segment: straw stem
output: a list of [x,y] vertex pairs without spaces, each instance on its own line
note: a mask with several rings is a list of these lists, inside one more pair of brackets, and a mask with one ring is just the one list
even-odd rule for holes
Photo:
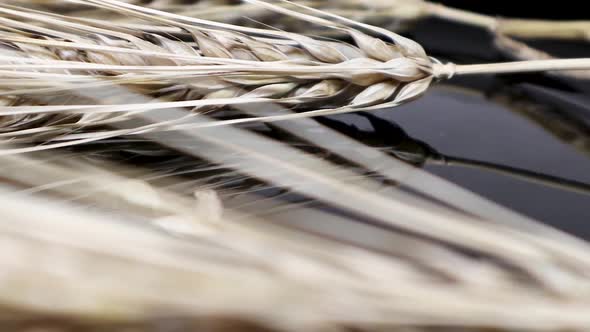
[[459,65],[451,63],[443,64],[433,64],[433,75],[438,78],[449,78],[455,75],[488,74],[501,74],[514,73],[537,72],[552,71],[575,70],[590,70],[590,58],[574,58],[572,59],[561,59],[539,60],[520,61],[483,64]]

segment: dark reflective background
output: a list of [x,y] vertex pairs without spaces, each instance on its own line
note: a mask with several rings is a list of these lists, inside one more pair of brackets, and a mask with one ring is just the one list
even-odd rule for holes
[[[482,161],[528,170],[584,183],[590,183],[590,83],[585,81],[538,74],[457,78],[449,82],[439,83],[419,100],[397,108],[378,112],[379,116],[400,125],[411,137],[423,141],[441,154]],[[469,167],[428,165],[426,169],[504,205],[590,240],[590,195],[533,183],[488,170]],[[492,46],[490,35],[483,31],[436,20],[429,20],[418,25],[407,34],[424,45],[429,53],[442,59],[450,59],[458,63],[466,63],[510,60],[509,56],[504,55]],[[590,56],[590,43],[538,41],[533,44],[556,55],[586,57]],[[360,118],[354,121],[362,125],[366,120]]]
[[493,1],[487,0],[481,0],[477,1],[469,0],[444,0],[436,2],[444,3],[449,6],[457,7],[491,15],[500,16],[528,17],[535,18],[568,19],[588,19],[587,11],[584,10],[585,1],[567,0],[563,0],[558,2],[546,1],[517,1],[497,0]]

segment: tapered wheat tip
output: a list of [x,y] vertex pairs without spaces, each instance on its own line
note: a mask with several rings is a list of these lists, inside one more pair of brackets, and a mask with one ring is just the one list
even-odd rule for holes
[[[185,32],[186,39],[165,34],[112,26],[106,21],[88,20],[74,16],[7,5],[0,5],[0,73],[2,77],[0,95],[1,136],[15,143],[44,143],[40,150],[108,137],[174,129],[186,119],[146,127],[129,121],[135,114],[157,109],[182,108],[186,110],[186,116],[254,103],[277,103],[300,111],[299,113],[224,121],[220,121],[214,125],[254,121],[276,121],[300,117],[392,107],[409,101],[423,94],[435,78],[449,78],[456,74],[556,69],[578,69],[589,66],[590,60],[555,60],[551,62],[461,66],[433,61],[418,43],[386,30],[286,1],[277,2],[291,6],[281,6],[258,0],[247,0],[252,5],[300,20],[304,24],[315,24],[347,34],[353,43],[329,40],[276,30],[246,27],[193,18],[115,0],[76,0],[61,2],[87,5],[138,18],[149,23],[171,26]],[[151,98],[155,102],[135,101],[113,94],[109,86],[120,86]],[[126,123],[125,130],[105,131],[105,127]],[[35,5],[35,0],[21,2]]]

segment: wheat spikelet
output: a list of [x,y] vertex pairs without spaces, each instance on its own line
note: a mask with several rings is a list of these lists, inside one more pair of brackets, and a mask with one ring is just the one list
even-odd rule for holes
[[[3,103],[8,104],[0,110],[5,124],[5,136],[29,141],[37,135],[44,137],[125,120],[125,113],[165,107],[191,107],[196,111],[208,110],[212,107],[258,102],[265,103],[271,102],[299,107],[322,104],[332,106],[332,112],[357,110],[396,105],[416,97],[425,91],[432,80],[432,62],[418,44],[395,34],[369,26],[362,27],[387,36],[395,44],[387,43],[345,25],[290,11],[284,13],[312,22],[324,24],[347,33],[356,40],[356,45],[320,40],[292,33],[239,27],[198,20],[190,20],[180,16],[157,12],[115,1],[88,1],[87,3],[179,27],[192,33],[194,46],[156,34],[145,34],[140,31],[111,30],[104,24],[79,23],[74,19],[4,6],[0,8],[5,29],[0,38],[4,43],[1,69],[2,75],[10,81],[3,85]],[[91,106],[71,90],[94,88],[100,92],[100,86],[119,84],[172,102],[149,105],[117,104],[117,96],[109,96],[113,102],[108,106]],[[31,17],[42,26],[26,23]],[[26,31],[37,29],[37,37]],[[278,7],[270,6],[272,10],[284,11]],[[33,105],[64,105],[60,106],[37,106]]]

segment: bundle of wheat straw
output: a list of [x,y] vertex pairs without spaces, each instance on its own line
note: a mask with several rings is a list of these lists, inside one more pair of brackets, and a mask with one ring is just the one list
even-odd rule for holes
[[[50,11],[29,10],[40,1],[22,0],[23,7],[0,6],[2,137],[14,143],[42,144],[30,147],[4,146],[0,156],[0,207],[4,217],[0,225],[0,303],[0,323],[37,328],[33,323],[40,317],[59,322],[65,318],[66,329],[168,331],[177,327],[188,330],[206,320],[255,321],[256,327],[288,331],[316,331],[358,329],[365,331],[446,328],[556,331],[589,329],[590,258],[588,244],[497,205],[314,122],[309,115],[380,108],[405,102],[423,93],[435,77],[451,76],[454,68],[433,62],[416,43],[384,30],[333,16],[333,22],[317,16],[326,15],[303,7],[285,7],[252,0],[258,6],[347,33],[354,39],[354,45],[268,29],[261,30],[188,18],[114,0],[73,1],[177,28],[193,36],[186,41],[165,34],[112,26]],[[121,136],[138,135],[191,157],[198,157],[269,185],[288,190],[347,213],[334,214],[251,193],[229,201],[230,191],[214,189],[157,171],[127,169],[93,157],[54,153],[43,155],[13,154]],[[283,119],[274,125],[347,161],[341,165],[228,124]],[[359,168],[404,185],[445,205],[396,189],[363,175]],[[456,67],[457,73],[529,69],[521,64]],[[215,120],[216,109],[228,106],[241,117],[233,120]],[[296,206],[292,215],[270,214],[263,219],[256,214]],[[558,62],[560,67],[575,68],[586,65],[585,61]],[[532,70],[546,69],[546,62],[533,64]],[[358,222],[368,217],[375,226]]]
[[[587,68],[589,59],[465,66],[443,65],[432,61],[417,43],[381,28],[360,23],[300,5],[294,10],[255,0],[248,1],[265,9],[347,33],[354,40],[354,44],[312,38],[304,35],[267,29],[257,29],[192,18],[113,0],[75,0],[80,3],[180,28],[191,34],[191,40],[183,41],[161,34],[111,27],[105,22],[80,20],[75,17],[8,6],[0,6],[0,20],[3,24],[0,72],[3,76],[1,97],[2,137],[11,139],[13,143],[47,142],[51,140],[64,141],[35,148],[45,149],[127,134],[168,130],[190,126],[184,122],[196,113],[209,112],[220,107],[253,104],[275,103],[307,110],[319,107],[323,109],[302,113],[221,121],[207,126],[254,121],[275,121],[299,117],[384,108],[399,105],[423,94],[435,78],[444,78],[459,74]],[[184,107],[187,111],[183,117],[164,123],[143,126],[127,121],[134,115],[151,110]],[[159,100],[148,103],[126,99],[106,88],[110,86],[121,86]],[[118,126],[126,129],[104,131],[104,126]],[[92,99],[98,97],[104,105],[96,105]],[[94,98],[84,97],[91,90]],[[388,41],[366,34],[374,34]]]
[[[95,324],[106,330],[134,327],[141,331],[167,331],[164,325],[172,318],[184,327],[192,321],[243,320],[282,331],[338,329],[348,327],[369,331],[410,327],[420,331],[435,326],[475,329],[488,327],[554,331],[563,328],[584,328],[590,325],[587,315],[588,263],[568,264],[568,258],[556,254],[573,242],[497,224],[484,224],[481,220],[440,211],[435,219],[423,201],[402,205],[376,190],[373,196],[358,181],[345,180],[346,170],[329,173],[344,192],[354,189],[356,199],[375,213],[376,201],[390,201],[373,216],[386,220],[414,220],[413,230],[429,232],[435,240],[410,233],[393,233],[340,216],[307,209],[298,209],[287,222],[274,218],[272,223],[225,208],[222,213],[204,213],[197,202],[151,182],[144,171],[128,171],[102,162],[99,167],[79,159],[57,154],[32,158],[24,155],[1,157],[4,178],[0,198],[5,220],[0,225],[0,243],[4,254],[0,256],[0,306],[10,309],[3,321],[21,321],[26,327],[31,317],[66,317],[83,327]],[[323,175],[317,173],[297,182],[321,193],[314,179]],[[437,240],[443,238],[476,251],[479,255]],[[408,214],[414,204],[422,205],[425,212]],[[445,220],[443,229],[431,229],[437,221]],[[263,202],[252,209],[272,207],[272,202]],[[296,174],[281,172],[274,177],[282,179]],[[293,164],[292,168],[311,166],[308,162]],[[113,202],[119,202],[120,211],[112,211]],[[478,239],[473,245],[462,233]],[[168,178],[166,187],[180,179]],[[93,210],[79,208],[91,202]],[[346,200],[343,204],[353,207],[353,201]],[[59,197],[61,202],[52,201],[49,197]],[[166,231],[154,233],[150,228]],[[182,238],[169,237],[170,232]],[[309,158],[299,153],[298,159]],[[388,213],[383,209],[390,204]]]

